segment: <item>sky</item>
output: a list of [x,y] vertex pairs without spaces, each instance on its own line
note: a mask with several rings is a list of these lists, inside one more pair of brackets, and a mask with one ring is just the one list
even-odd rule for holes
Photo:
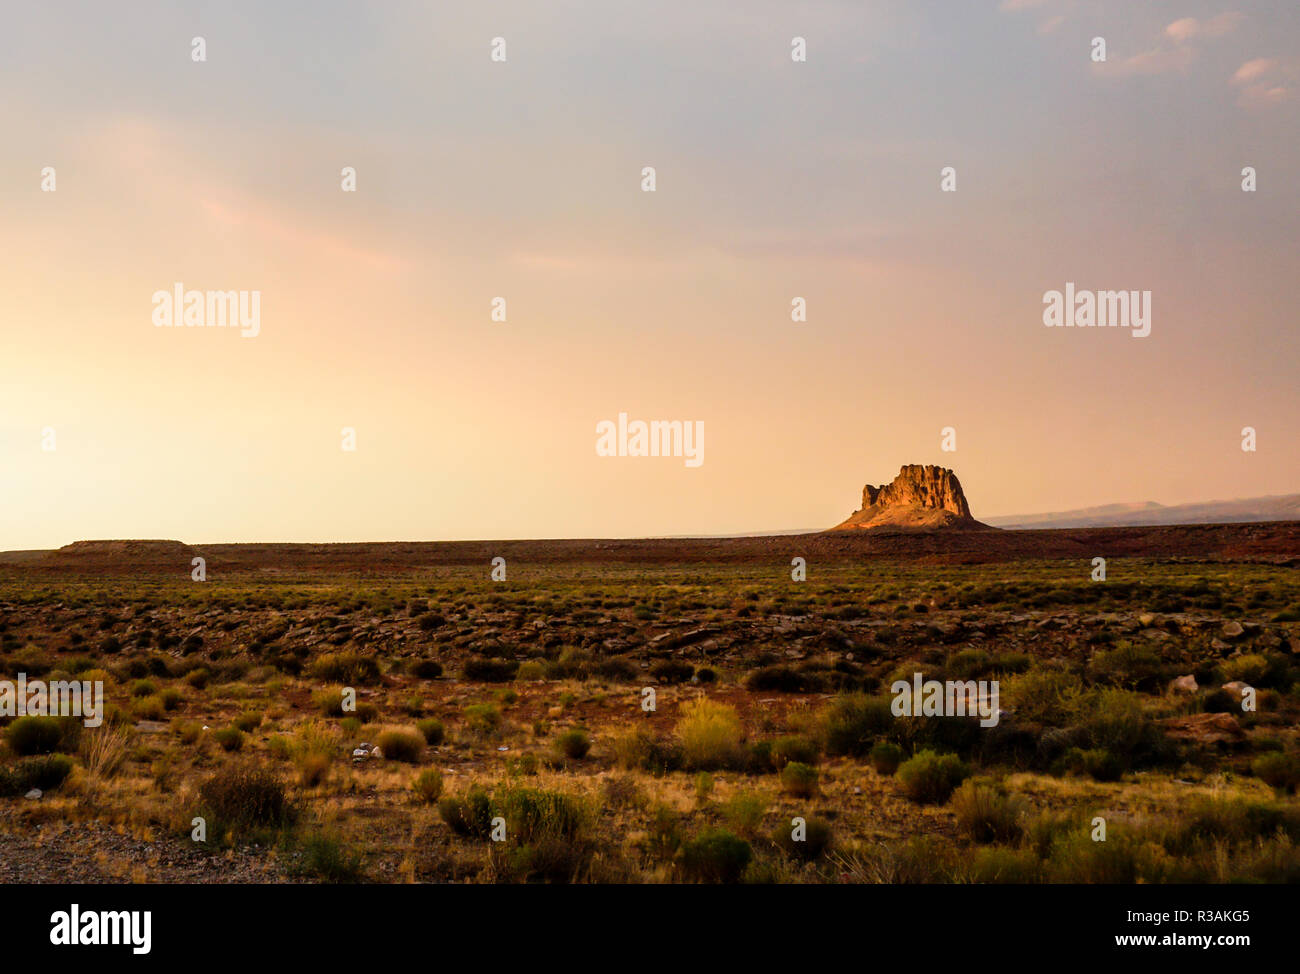
[[[980,2],[733,2],[135,3],[128,6],[53,2],[5,6],[0,38],[0,549],[49,548],[87,538],[173,538],[192,543],[659,536],[830,527],[858,507],[863,484],[889,482],[904,463],[937,463],[957,471],[977,518],[1143,500],[1171,504],[1300,491],[1300,330],[1294,294],[1300,275],[1300,5],[1278,2],[1011,0]],[[1077,289],[1151,291],[1151,332],[1043,326],[1044,292]],[[704,459],[597,455],[596,425],[619,416],[704,425]],[[260,293],[258,331],[155,326],[155,294],[184,289]],[[1256,450],[1241,449],[1245,426],[1256,429]],[[806,301],[806,321],[791,320],[794,298]]]

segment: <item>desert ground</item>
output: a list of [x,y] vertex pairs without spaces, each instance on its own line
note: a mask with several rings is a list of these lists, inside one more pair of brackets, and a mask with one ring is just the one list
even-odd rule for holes
[[[0,882],[593,882],[598,883],[1283,882],[1300,880],[1300,682],[1300,522],[1046,531],[831,533],[757,538],[339,545],[187,545],[176,542],[85,542],[54,551],[0,554],[0,665],[4,678],[103,680],[108,715],[100,728],[48,717],[0,718]],[[997,680],[1002,713],[995,727],[962,717],[914,718],[892,714],[890,686],[917,673],[934,680]],[[206,582],[191,579],[193,558],[205,559]],[[792,579],[792,559],[806,560],[806,581]],[[505,558],[506,580],[490,577],[496,557]],[[1106,558],[1106,580],[1094,580],[1095,557]]]

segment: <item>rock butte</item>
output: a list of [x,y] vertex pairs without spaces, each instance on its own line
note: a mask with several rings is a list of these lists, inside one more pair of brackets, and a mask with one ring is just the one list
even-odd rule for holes
[[931,465],[904,465],[892,483],[876,487],[868,484],[863,488],[862,507],[832,530],[932,530],[941,528],[995,530],[973,518],[959,480],[952,470]]

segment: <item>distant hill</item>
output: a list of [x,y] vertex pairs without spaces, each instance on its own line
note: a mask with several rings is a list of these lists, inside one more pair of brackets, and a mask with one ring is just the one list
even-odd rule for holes
[[1168,525],[1282,521],[1300,521],[1300,493],[1243,499],[1167,506],[1152,502],[1124,504],[1112,504],[1060,512],[985,518],[987,524],[1006,529],[1025,529]]

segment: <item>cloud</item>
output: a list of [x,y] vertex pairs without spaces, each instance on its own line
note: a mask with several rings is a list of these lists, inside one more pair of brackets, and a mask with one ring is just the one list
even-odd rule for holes
[[1295,64],[1283,64],[1272,58],[1256,58],[1242,64],[1232,76],[1230,83],[1240,88],[1237,102],[1240,107],[1250,110],[1261,110],[1291,100],[1300,73]]
[[1276,66],[1276,62],[1269,58],[1258,58],[1246,62],[1239,67],[1232,79],[1233,84],[1243,84],[1255,81],[1268,73]]
[[1203,21],[1193,17],[1180,18],[1166,26],[1164,34],[1181,45],[1195,38],[1212,38],[1224,36],[1234,30],[1244,17],[1239,12],[1229,11]]
[[1174,48],[1156,48],[1116,61],[1110,60],[1092,65],[1098,74],[1119,77],[1141,75],[1155,75],[1185,71],[1197,57],[1197,50],[1187,45]]

